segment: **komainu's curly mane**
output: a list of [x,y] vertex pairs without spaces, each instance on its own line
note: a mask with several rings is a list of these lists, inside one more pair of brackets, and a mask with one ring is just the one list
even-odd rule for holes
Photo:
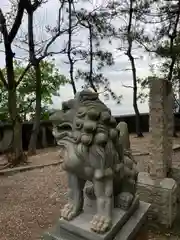
[[[77,97],[76,108],[76,113],[74,117],[73,124],[73,137],[77,139],[76,144],[75,151],[78,157],[85,160],[87,159],[91,159],[91,166],[94,168],[99,168],[103,169],[115,166],[119,163],[119,159],[122,159],[122,155],[121,150],[119,144],[119,133],[116,127],[117,124],[115,118],[111,114],[111,112],[104,103],[99,100],[97,95],[90,92],[87,99],[83,94]],[[89,98],[92,94],[93,100]],[[86,158],[88,154],[90,157]]]

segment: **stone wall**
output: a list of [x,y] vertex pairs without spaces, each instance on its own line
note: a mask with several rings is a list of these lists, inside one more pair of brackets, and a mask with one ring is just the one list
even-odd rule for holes
[[[11,133],[9,132],[11,135],[12,131],[12,128],[10,124],[2,123],[0,125],[0,153],[1,153],[8,150],[9,146],[8,141],[4,138],[3,137],[4,132],[9,131],[10,128]],[[115,116],[115,117],[118,123],[121,121],[125,121],[128,125],[129,132],[131,133],[135,133],[135,116],[136,115],[132,114],[131,115]],[[23,146],[24,150],[27,150],[30,135],[32,127],[32,122],[27,122],[23,123],[23,134],[22,132]],[[46,129],[47,140],[47,145],[48,147],[56,145],[55,144],[54,139],[52,135],[51,130],[52,125],[51,121],[47,120],[48,121],[41,121],[41,125]],[[149,114],[145,113],[143,113],[142,115],[141,113],[141,118],[142,128],[143,132],[148,132],[149,130]],[[180,114],[175,114],[175,127],[176,131],[180,131]],[[41,132],[38,138],[38,148],[42,148],[46,144],[42,143]]]
[[[37,141],[37,148],[43,148],[53,146],[55,146],[55,142],[54,138],[52,134],[52,122],[50,121],[41,121],[40,130]],[[13,135],[12,125],[7,123],[5,124],[1,123],[0,126],[0,153],[3,153],[8,151],[11,147]],[[31,122],[24,122],[22,126],[22,135],[23,149],[26,150],[28,149],[28,146],[30,138],[33,125]]]

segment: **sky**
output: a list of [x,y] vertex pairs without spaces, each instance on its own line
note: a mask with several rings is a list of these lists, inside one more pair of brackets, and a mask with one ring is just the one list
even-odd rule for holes
[[[120,105],[111,99],[108,100],[103,97],[103,94],[100,94],[100,99],[104,101],[111,110],[114,115],[134,114],[133,105],[133,93],[132,88],[128,88],[123,86],[132,86],[132,72],[124,69],[130,69],[130,62],[128,61],[128,57],[123,54],[123,52],[118,51],[117,48],[119,46],[119,42],[114,42],[113,40],[112,45],[103,42],[103,48],[112,51],[113,55],[115,59],[115,63],[113,66],[104,68],[101,72],[109,79],[111,88],[117,95],[123,95],[123,97]],[[37,39],[44,39],[48,37],[45,31],[45,25],[55,26],[56,21],[58,12],[59,0],[49,0],[36,14],[35,18],[35,22],[36,28],[35,28]],[[137,74],[138,77],[147,77],[150,73],[149,66],[152,62],[151,58],[145,53],[141,50],[137,50],[133,52],[133,53],[136,58],[136,62]],[[61,108],[62,101],[66,100],[73,97],[73,93],[71,85],[60,86],[60,97],[53,97],[53,103],[52,108]],[[59,69],[61,73],[69,77],[69,68],[66,57],[61,55],[56,55],[55,60],[56,65]],[[81,31],[75,36],[75,40],[76,44],[86,46],[88,36],[86,32]],[[65,39],[66,38],[62,38],[57,40],[52,47],[53,51],[60,49],[60,46],[63,46]],[[9,11],[9,7],[8,0],[0,0],[0,7],[3,12]],[[138,102],[139,109],[141,113],[148,112],[148,101],[142,104]],[[17,56],[24,56],[28,53],[23,50],[14,46],[14,50]],[[27,19],[24,19],[21,29],[18,34],[20,36],[26,31],[27,27]],[[4,54],[1,50],[0,55],[0,67],[4,67]],[[82,69],[86,69],[87,67],[82,61],[76,65],[76,68]],[[80,79],[77,83],[77,90],[81,90],[83,83]],[[92,0],[93,6],[100,3],[101,0]],[[0,49],[4,49],[1,43],[0,45]]]

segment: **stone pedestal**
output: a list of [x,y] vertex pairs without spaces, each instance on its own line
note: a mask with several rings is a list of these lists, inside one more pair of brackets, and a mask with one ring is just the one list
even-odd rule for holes
[[178,197],[178,202],[180,202],[180,165],[179,156],[179,152],[176,153],[175,151],[174,155],[177,155],[177,160],[173,162],[173,165],[171,171],[171,177],[176,180],[176,181],[178,188],[178,194],[177,199]]
[[52,231],[45,233],[42,239],[47,240],[113,240],[111,239],[120,240],[129,240],[133,239],[136,234],[139,230],[142,225],[146,220],[147,213],[150,206],[150,204],[143,202],[139,202],[139,200],[134,202],[134,205],[127,211],[122,210],[118,208],[114,208],[113,212],[112,227],[107,233],[103,234],[98,234],[90,230],[90,222],[92,218],[95,213],[95,204],[89,204],[91,205],[86,204],[83,213],[73,220],[69,222],[60,219],[56,227]]
[[175,180],[171,178],[165,178],[161,180],[157,179],[152,179],[150,175],[147,173],[140,172],[138,176],[137,194],[139,195],[140,199],[151,204],[150,210],[148,214],[148,217],[152,220],[167,226],[167,227],[171,227],[177,213],[177,185]]

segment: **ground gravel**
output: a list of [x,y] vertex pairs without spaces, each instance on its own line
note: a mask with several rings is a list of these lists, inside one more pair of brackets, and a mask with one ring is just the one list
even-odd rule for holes
[[41,234],[50,227],[55,224],[60,214],[60,210],[61,206],[65,203],[66,199],[66,177],[60,166],[56,166],[54,167],[47,167],[42,169],[38,169],[27,172],[23,172],[7,177],[0,177],[0,240],[33,240],[40,239]]
[[[35,240],[39,239],[43,232],[54,225],[57,221],[60,214],[60,210],[67,200],[67,187],[66,174],[62,171],[60,163],[58,166],[54,166],[17,173],[11,176],[0,176],[0,240]],[[42,162],[47,163],[59,159],[59,154],[57,149],[52,150],[49,149],[42,152],[38,152],[37,156],[30,158],[31,164],[38,164]],[[174,240],[180,239],[176,236],[169,236],[152,233],[146,229],[141,231],[137,237],[137,240],[148,240],[152,239],[163,240],[169,239]],[[149,143],[148,136],[142,139],[137,139],[133,134],[131,137],[132,149],[139,152],[147,150],[147,147]],[[179,160],[180,156],[180,152],[177,157]],[[179,138],[175,141],[179,142]]]

